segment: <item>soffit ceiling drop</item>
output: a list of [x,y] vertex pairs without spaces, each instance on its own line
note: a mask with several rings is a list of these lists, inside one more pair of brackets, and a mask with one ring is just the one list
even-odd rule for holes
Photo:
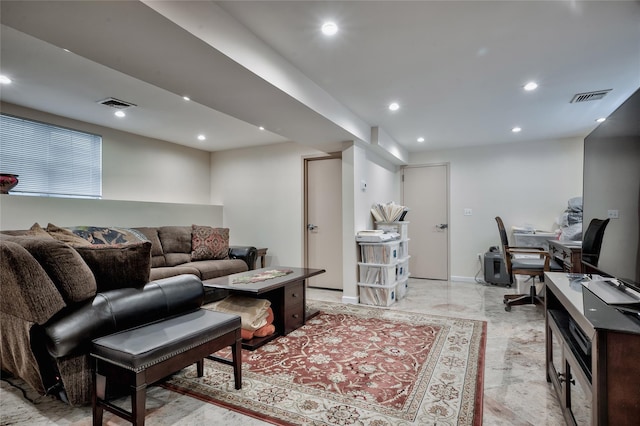
[[[16,84],[0,93],[1,100],[134,132],[212,151],[294,140],[329,151],[349,140],[369,140],[362,128],[377,128],[409,152],[500,143],[583,137],[596,126],[595,119],[609,114],[640,86],[640,4],[636,2],[481,2],[307,2],[159,2],[169,7],[200,7],[229,21],[237,33],[225,43],[235,47],[235,55],[256,53],[244,41],[251,36],[288,67],[270,69],[271,76],[295,70],[308,81],[301,91],[294,87],[283,88],[281,81],[267,77],[264,69],[238,62],[195,34],[194,22],[185,23],[165,11],[165,17],[142,2],[24,2],[2,1],[2,72],[16,70]],[[148,128],[135,128],[130,120],[104,121],[95,109],[77,107],[77,101],[89,92],[91,102],[111,96],[137,103],[136,114],[147,115]],[[205,147],[182,136],[195,124],[193,117],[220,125],[220,138],[215,143],[208,137]],[[33,49],[54,59],[53,48],[72,50],[67,62],[55,59],[47,74]],[[611,92],[596,102],[569,103],[574,94],[611,88]],[[337,22],[340,32],[329,41],[318,32],[321,22],[329,17]],[[324,111],[319,99],[339,103],[341,107]],[[522,86],[533,79],[540,87],[532,92],[523,92]],[[386,105],[397,100],[401,108],[391,114]],[[509,130],[516,125],[524,129],[516,136]],[[28,84],[23,85],[18,75],[29,75]],[[322,94],[312,99],[301,96],[314,92]],[[194,99],[189,103],[182,100],[184,94]],[[52,98],[66,100],[53,106]],[[423,135],[425,143],[415,141]]]

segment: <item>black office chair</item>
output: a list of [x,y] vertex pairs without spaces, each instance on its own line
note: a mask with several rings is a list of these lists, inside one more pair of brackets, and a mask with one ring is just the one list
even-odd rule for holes
[[[554,260],[547,251],[540,247],[513,247],[509,246],[507,235],[502,219],[498,217],[495,218],[498,226],[506,269],[512,285],[514,281],[514,275],[528,275],[531,279],[530,290],[528,294],[510,294],[504,295],[503,303],[505,304],[505,310],[510,311],[512,306],[517,305],[534,304],[544,304],[544,299],[537,295],[535,283],[535,278],[538,277],[541,282],[544,281],[544,271],[563,271],[563,267]],[[519,254],[534,255],[538,255],[538,258],[519,258],[514,256]]]
[[582,249],[582,260],[594,267],[598,266],[599,259],[604,233],[610,219],[603,220],[594,218],[590,222],[583,236]]

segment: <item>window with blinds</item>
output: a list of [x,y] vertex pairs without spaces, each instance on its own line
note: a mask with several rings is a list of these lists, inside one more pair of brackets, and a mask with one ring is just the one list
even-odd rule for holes
[[19,175],[19,183],[11,192],[15,194],[86,198],[102,198],[102,136],[82,132],[4,114],[0,114],[0,173],[10,173]]

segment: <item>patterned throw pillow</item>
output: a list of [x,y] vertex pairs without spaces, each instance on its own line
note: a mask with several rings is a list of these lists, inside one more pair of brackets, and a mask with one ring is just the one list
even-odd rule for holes
[[147,238],[140,232],[134,229],[128,228],[109,227],[89,226],[76,226],[67,228],[70,231],[77,236],[82,238],[94,245],[108,245],[132,243],[143,241],[147,241]]
[[229,245],[229,228],[216,228],[205,226],[192,225],[192,246],[191,261],[219,259],[228,259]]

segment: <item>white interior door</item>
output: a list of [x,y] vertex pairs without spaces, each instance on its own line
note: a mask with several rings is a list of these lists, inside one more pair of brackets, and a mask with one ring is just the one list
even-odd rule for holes
[[308,280],[308,286],[333,289],[342,289],[342,206],[341,200],[342,186],[341,182],[342,168],[342,162],[340,158],[328,158],[317,160],[306,160],[306,212],[307,219],[306,242],[307,253],[306,266],[310,268],[325,268],[326,272]]
[[403,172],[403,204],[411,209],[406,218],[409,222],[408,230],[410,259],[409,268],[412,277],[441,280],[449,280],[449,274],[448,189],[448,164],[441,165],[406,167]]

